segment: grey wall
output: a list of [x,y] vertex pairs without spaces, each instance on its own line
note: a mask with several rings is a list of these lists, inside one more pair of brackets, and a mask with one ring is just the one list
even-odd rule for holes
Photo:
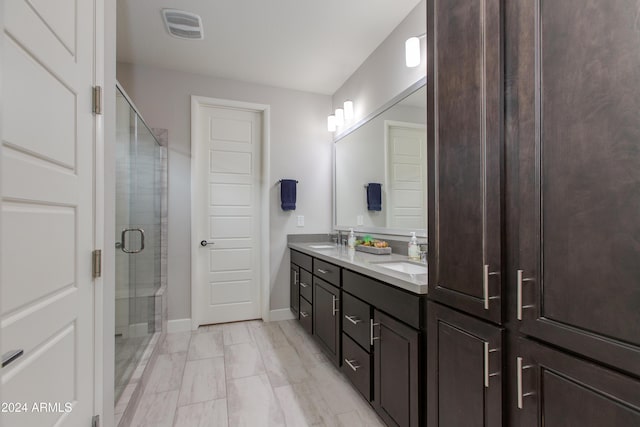
[[426,38],[421,38],[421,62],[419,66],[414,68],[407,68],[405,64],[405,41],[410,37],[426,33],[426,0],[422,0],[411,12],[333,95],[332,102],[334,109],[341,105],[347,99],[354,101],[354,122],[364,118],[381,107],[388,101],[425,76],[426,70]]
[[[325,233],[330,231],[332,222],[331,167],[332,156],[331,135],[326,129],[326,117],[331,105],[331,96],[314,94],[144,66],[118,63],[117,77],[149,125],[169,129],[169,148],[168,270],[169,320],[191,318],[190,272],[191,268],[190,251],[192,246],[190,224],[191,212],[190,167],[191,157],[190,134],[190,96],[195,95],[271,105],[270,160],[270,175],[264,177],[270,185],[270,248],[269,271],[271,294],[270,306],[272,310],[288,308],[289,302],[289,257],[286,248],[286,235],[296,233]],[[279,206],[279,187],[274,184],[281,178],[299,179],[297,211],[284,213]],[[305,215],[305,228],[296,227],[297,215]]]

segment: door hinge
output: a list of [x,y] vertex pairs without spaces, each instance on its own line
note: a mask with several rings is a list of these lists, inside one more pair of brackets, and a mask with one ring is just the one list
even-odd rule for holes
[[92,262],[92,273],[94,278],[98,278],[101,277],[102,263],[102,257],[101,250],[95,250],[93,251]]
[[92,109],[93,113],[97,115],[101,115],[102,113],[102,87],[100,86],[94,86],[92,92]]
[[99,415],[94,415],[92,418],[92,422],[91,427],[100,427],[100,419]]

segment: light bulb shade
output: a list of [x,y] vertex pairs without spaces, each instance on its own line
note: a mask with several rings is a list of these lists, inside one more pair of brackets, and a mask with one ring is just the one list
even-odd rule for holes
[[345,121],[350,122],[354,117],[354,108],[353,101],[347,99],[344,103],[344,117]]
[[406,66],[410,68],[417,67],[420,63],[420,41],[418,37],[412,37],[407,39],[405,43]]
[[335,115],[332,114],[328,116],[327,123],[327,127],[329,132],[335,132],[337,127],[336,124],[336,119]]
[[335,117],[337,126],[340,127],[344,125],[344,118],[345,120],[344,110],[341,108],[337,108],[335,111]]

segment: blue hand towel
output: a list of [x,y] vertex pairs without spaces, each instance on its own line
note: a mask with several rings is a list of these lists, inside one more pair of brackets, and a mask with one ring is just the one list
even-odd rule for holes
[[368,210],[373,211],[382,211],[382,202],[381,183],[369,183],[367,187],[367,198]]
[[289,179],[282,179],[280,183],[281,195],[281,204],[282,210],[287,211],[296,209],[296,187],[297,181]]

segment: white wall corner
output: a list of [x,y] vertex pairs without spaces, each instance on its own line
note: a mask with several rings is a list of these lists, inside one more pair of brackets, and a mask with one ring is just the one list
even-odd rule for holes
[[275,321],[290,320],[295,318],[294,314],[293,314],[289,308],[284,308],[286,309],[281,309],[271,310],[269,314],[269,318],[268,321]]
[[180,319],[168,320],[167,325],[167,333],[190,332],[192,329],[192,319],[188,318]]

